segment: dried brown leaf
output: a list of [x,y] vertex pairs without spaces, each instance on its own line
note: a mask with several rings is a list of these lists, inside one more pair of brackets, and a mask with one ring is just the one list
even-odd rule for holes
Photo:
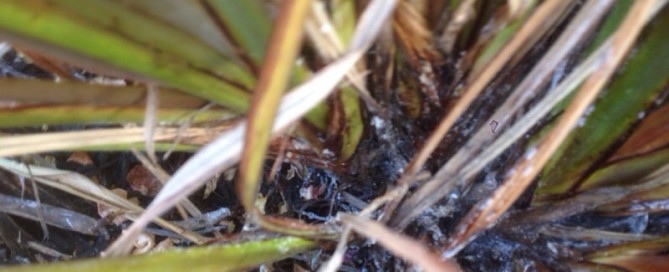
[[90,156],[89,157],[88,153],[79,151],[76,151],[71,153],[67,160],[69,162],[74,162],[82,166],[87,166],[94,165],[94,163]]
[[136,191],[145,196],[155,196],[162,186],[161,182],[147,169],[142,165],[135,165],[127,172],[126,179],[131,188]]

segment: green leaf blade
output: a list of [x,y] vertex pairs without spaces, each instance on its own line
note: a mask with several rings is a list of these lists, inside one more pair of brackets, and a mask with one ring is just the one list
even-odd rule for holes
[[3,271],[15,272],[24,271],[74,272],[81,271],[106,271],[110,272],[133,271],[237,271],[251,268],[262,264],[279,260],[304,251],[314,246],[315,242],[293,237],[287,237],[268,240],[218,246],[196,247],[180,250],[176,250],[119,258],[101,259],[66,262],[38,265],[4,267]]

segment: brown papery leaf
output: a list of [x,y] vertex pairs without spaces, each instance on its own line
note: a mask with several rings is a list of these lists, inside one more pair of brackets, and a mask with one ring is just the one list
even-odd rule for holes
[[85,152],[78,151],[76,152],[72,152],[66,161],[70,162],[74,162],[84,166],[94,165],[93,161],[89,155]]
[[140,193],[145,196],[155,196],[162,186],[161,182],[145,167],[142,165],[134,165],[130,170],[126,176],[129,185],[136,191]]

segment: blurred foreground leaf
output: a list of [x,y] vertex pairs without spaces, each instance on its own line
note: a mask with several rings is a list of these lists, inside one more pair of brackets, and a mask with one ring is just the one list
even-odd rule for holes
[[117,272],[124,271],[188,271],[192,272],[201,271],[239,271],[282,259],[304,251],[314,246],[314,242],[297,238],[288,237],[261,241],[217,246],[196,247],[120,258],[100,259],[65,262],[37,265],[4,267],[3,271],[13,272],[22,271],[31,271],[35,272],[46,271],[53,272],[62,271],[66,272],[87,271]]
[[[140,86],[112,86],[70,81],[56,82],[33,80],[0,79],[0,84],[3,88],[0,94],[0,100],[12,103],[6,106],[0,106],[0,127],[14,127],[69,124],[102,124],[134,122],[139,123],[143,122],[146,103],[146,89]],[[175,123],[187,121],[191,116],[193,122],[213,120],[222,120],[235,116],[231,112],[217,108],[197,112],[199,108],[205,105],[206,101],[174,90],[162,89],[159,94],[159,107],[156,117],[159,122]]]
[[264,1],[255,0],[239,1],[215,0],[207,0],[222,22],[229,39],[238,47],[238,50],[245,50],[238,53],[246,56],[241,58],[250,58],[254,65],[259,66],[264,58],[265,48],[268,42],[272,23],[271,18],[264,6]]
[[[0,127],[11,127],[40,126],[44,124],[53,125],[64,125],[69,124],[76,125],[122,123],[132,122],[141,123],[144,119],[144,107],[128,107],[73,105],[66,105],[62,106],[46,106],[24,107],[16,109],[0,109]],[[176,123],[180,121],[185,121],[197,110],[189,109],[167,109],[157,111],[156,120],[160,122]],[[225,111],[206,111],[195,115],[194,121],[196,122],[225,119],[226,115],[230,115]]]
[[[43,0],[39,1],[0,1],[0,31],[14,42],[33,48],[50,48],[49,52],[69,61],[87,66],[95,66],[104,70],[109,69],[117,73],[135,78],[154,80],[220,104],[240,112],[247,108],[249,95],[241,87],[252,83],[249,74],[236,64],[187,34],[124,8],[112,2],[95,0],[82,2],[76,1],[67,1],[57,2]],[[239,82],[231,83],[225,79],[233,78]],[[72,14],[80,9],[80,13]]]

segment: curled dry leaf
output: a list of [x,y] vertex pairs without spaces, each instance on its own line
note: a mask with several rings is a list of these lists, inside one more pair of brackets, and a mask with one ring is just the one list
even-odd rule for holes
[[74,162],[84,166],[94,165],[94,163],[90,156],[85,152],[77,151],[71,153],[67,160],[69,162]]
[[126,176],[129,185],[136,191],[140,193],[145,196],[155,196],[162,186],[160,180],[155,177],[147,168],[142,165],[134,165],[130,170]]
[[137,239],[134,244],[135,250],[134,248],[133,254],[137,255],[146,253],[152,251],[152,250],[156,244],[155,240],[155,236],[152,234],[142,233]]

